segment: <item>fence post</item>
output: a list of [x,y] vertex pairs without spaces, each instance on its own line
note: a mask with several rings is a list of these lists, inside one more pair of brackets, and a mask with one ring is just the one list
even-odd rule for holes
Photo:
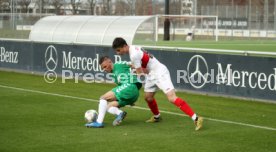
[[[273,12],[274,18],[274,31],[276,31],[276,0],[274,0],[274,14]],[[274,33],[275,37],[276,40],[276,33]]]
[[251,0],[249,0],[248,14],[248,23],[249,37],[250,40],[251,36],[251,25],[252,19],[252,15],[251,8],[252,10],[251,4]]

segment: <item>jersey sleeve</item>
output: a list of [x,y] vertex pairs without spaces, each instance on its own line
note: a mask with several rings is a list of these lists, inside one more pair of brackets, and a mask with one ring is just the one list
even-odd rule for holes
[[132,51],[130,52],[132,52],[130,56],[130,59],[132,64],[135,69],[140,68],[142,63],[141,58],[142,60],[143,54],[143,53],[140,47],[134,46],[131,47]]
[[134,67],[135,69],[136,67],[136,69],[141,67],[141,58],[138,57],[140,56],[134,55],[136,56],[132,56],[131,59],[132,63]]

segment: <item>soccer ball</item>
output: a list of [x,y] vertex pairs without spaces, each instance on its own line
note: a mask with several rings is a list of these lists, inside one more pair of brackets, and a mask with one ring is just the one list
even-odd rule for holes
[[98,116],[98,113],[94,110],[88,110],[86,111],[84,117],[86,122],[87,121],[88,123],[92,122],[95,122]]
[[192,40],[192,36],[190,35],[189,34],[186,38],[186,41],[191,41]]

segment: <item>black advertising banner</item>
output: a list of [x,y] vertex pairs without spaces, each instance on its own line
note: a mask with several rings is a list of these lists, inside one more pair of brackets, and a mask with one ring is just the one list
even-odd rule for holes
[[[262,99],[276,101],[276,58],[268,57],[258,57],[218,54],[197,53],[170,51],[160,51],[146,48],[147,51],[155,56],[159,60],[169,68],[172,81],[176,89],[183,90],[188,90],[216,94],[249,98],[254,99]],[[98,46],[63,44],[38,43],[26,41],[26,42],[0,40],[0,68],[14,69],[16,71],[20,70],[44,74],[44,78],[48,75],[61,75],[67,79],[72,79],[76,77],[93,77],[94,80],[102,80],[106,78],[98,63],[100,57],[104,55],[110,56],[115,62],[122,61],[129,61],[128,55],[122,56],[118,56],[110,47]]]
[[276,100],[276,58],[242,56],[232,55],[210,54],[204,54],[181,52],[157,51],[151,50],[152,53],[163,63],[167,66],[171,73],[171,77],[174,85],[178,88],[187,90],[200,91],[225,95],[263,99]]
[[[218,18],[218,28],[221,29],[248,29],[248,19],[246,18]],[[207,18],[203,19],[203,21],[202,25],[205,27],[210,27],[215,28],[216,26],[216,20],[210,18]]]

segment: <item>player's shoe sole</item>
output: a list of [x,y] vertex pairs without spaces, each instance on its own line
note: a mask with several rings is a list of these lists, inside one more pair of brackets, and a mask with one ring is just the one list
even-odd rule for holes
[[147,123],[154,123],[162,121],[162,117],[160,116],[157,118],[156,119],[153,115],[149,120],[146,120]]
[[195,129],[196,131],[200,130],[203,126],[203,117],[198,117],[197,121],[195,121],[195,127],[196,125]]
[[102,123],[93,122],[85,124],[86,127],[89,128],[104,128],[104,124]]
[[125,118],[127,114],[127,112],[124,112],[123,110],[123,112],[119,114],[113,122],[113,126],[117,126],[120,125]]

